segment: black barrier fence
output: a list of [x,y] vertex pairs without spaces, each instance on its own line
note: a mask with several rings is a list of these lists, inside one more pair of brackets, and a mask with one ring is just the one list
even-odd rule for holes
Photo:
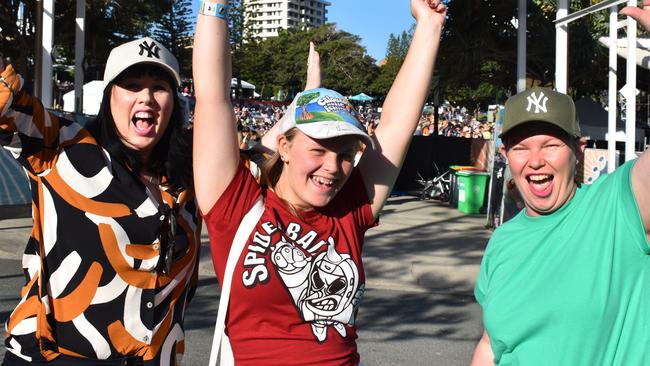
[[[412,193],[422,189],[421,185],[417,183],[418,173],[425,178],[431,178],[446,171],[452,165],[471,165],[471,146],[472,140],[467,138],[439,136],[414,136],[410,146],[403,166],[394,187],[394,191],[408,193]],[[435,172],[435,164],[441,171]]]
[[[452,165],[471,165],[471,139],[454,137],[434,136],[414,136],[401,171],[396,182],[394,190],[399,192],[410,193],[416,192],[422,188],[416,181],[418,173],[425,178],[430,178],[445,171]],[[22,169],[6,150],[0,148],[0,216],[28,216],[31,197],[25,173]],[[435,164],[440,168],[439,172],[435,172]],[[7,215],[2,215],[3,211]]]

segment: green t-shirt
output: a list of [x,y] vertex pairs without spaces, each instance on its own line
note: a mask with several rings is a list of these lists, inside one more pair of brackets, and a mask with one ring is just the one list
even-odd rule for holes
[[495,231],[488,244],[482,263],[475,290],[476,298],[483,308],[484,324],[490,338],[496,365],[569,365],[573,366],[616,365],[627,366],[650,365],[650,248],[631,186],[631,168],[634,162],[628,162],[613,173],[597,180],[593,185],[580,187],[573,198],[563,207],[550,215],[531,217],[522,212]]

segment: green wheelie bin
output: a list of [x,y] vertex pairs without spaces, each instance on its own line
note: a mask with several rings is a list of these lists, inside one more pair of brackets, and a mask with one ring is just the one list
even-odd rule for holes
[[484,200],[489,173],[473,171],[467,171],[461,170],[456,173],[457,177],[458,191],[458,208],[460,212],[471,214],[478,214],[484,203]]

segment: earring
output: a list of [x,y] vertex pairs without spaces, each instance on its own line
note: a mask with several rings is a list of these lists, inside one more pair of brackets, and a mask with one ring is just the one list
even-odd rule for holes
[[286,156],[285,155],[281,155],[280,158],[283,162],[286,162]]

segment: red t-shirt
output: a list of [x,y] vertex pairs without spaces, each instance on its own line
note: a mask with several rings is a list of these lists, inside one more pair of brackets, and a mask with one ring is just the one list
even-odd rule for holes
[[213,262],[218,278],[223,278],[229,251],[235,234],[242,219],[260,195],[264,198],[264,213],[251,234],[234,271],[226,327],[237,365],[357,365],[359,361],[356,345],[357,334],[354,325],[357,310],[365,288],[365,278],[361,256],[364,232],[376,224],[362,178],[355,170],[342,189],[326,207],[308,212],[298,211],[299,218],[293,216],[286,205],[270,190],[262,189],[244,165],[240,164],[235,177],[213,208],[204,216],[210,239]]

